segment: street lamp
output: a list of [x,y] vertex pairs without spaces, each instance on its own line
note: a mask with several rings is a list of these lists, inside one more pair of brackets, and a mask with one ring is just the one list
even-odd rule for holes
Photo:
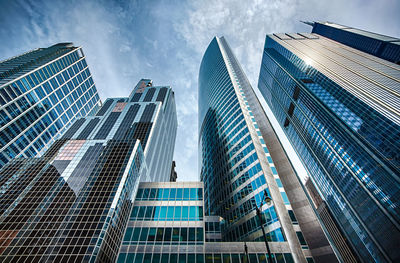
[[272,199],[268,196],[268,194],[264,188],[264,195],[259,207],[256,207],[256,211],[258,216],[260,225],[262,230],[265,244],[267,249],[268,255],[268,262],[271,263],[272,263],[272,258],[268,242],[263,224],[262,219],[261,209],[264,203],[264,200],[267,205],[268,205],[272,203]]

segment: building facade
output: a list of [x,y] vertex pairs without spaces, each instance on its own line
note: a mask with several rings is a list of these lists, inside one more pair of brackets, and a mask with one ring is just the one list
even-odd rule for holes
[[13,158],[20,157],[28,157],[41,156],[49,147],[71,124],[77,118],[95,114],[99,108],[101,103],[81,47],[76,47],[71,43],[60,43],[47,48],[40,48],[0,62],[0,169]]
[[[139,181],[156,180],[169,180],[176,127],[176,118],[174,96],[170,87],[152,87],[150,80],[141,80],[130,97],[107,99],[96,115],[77,119],[58,141],[40,158],[16,158],[0,170],[0,208],[0,261],[9,262],[33,262],[37,261],[66,262],[115,262],[129,217]],[[132,101],[137,93],[137,88],[142,86],[140,101]],[[162,149],[163,143],[173,149]]]
[[400,240],[400,177],[400,140],[400,94],[398,89],[400,80],[400,66],[326,38],[317,34],[268,34],[265,44],[259,80],[259,89],[322,195],[334,217],[359,258],[366,262],[387,262],[399,260],[400,252],[396,247]]
[[338,224],[332,216],[326,203],[322,198],[315,187],[310,178],[306,179],[305,186],[309,193],[317,210],[319,217],[323,223],[327,232],[331,238],[333,243],[339,254],[340,258],[342,262],[351,263],[355,263],[359,262],[354,252],[338,226]]
[[[305,262],[307,257],[311,257],[310,248],[304,237],[303,233],[285,189],[255,117],[263,109],[255,103],[255,98],[251,87],[225,39],[216,37],[212,40],[205,53],[200,67],[199,80],[199,135],[200,177],[204,184],[204,210],[206,216],[220,216],[224,221],[221,238],[224,242],[245,241],[264,241],[263,236],[255,209],[261,205],[265,190],[273,201],[272,204],[262,206],[262,214],[266,221],[265,226],[268,240],[273,243],[279,243],[289,247],[295,262]],[[313,216],[309,221],[318,226],[316,230],[326,240],[307,199],[304,204]],[[328,246],[327,250],[320,254],[333,254],[328,242],[322,242],[322,246]]]
[[[198,263],[229,262],[238,263],[242,262],[259,263],[267,263],[265,244],[261,242],[247,242],[247,254],[244,242],[221,242],[221,222],[219,216],[205,216],[204,209],[203,182],[169,182],[149,183],[145,182],[140,184],[124,237],[117,262],[122,263],[140,263],[144,262],[163,263]],[[273,262],[284,263],[290,263],[295,262],[292,255],[291,250],[287,243],[271,242]]]
[[305,22],[313,27],[312,32],[336,41],[348,46],[397,64],[400,64],[400,39],[375,33],[330,22]]

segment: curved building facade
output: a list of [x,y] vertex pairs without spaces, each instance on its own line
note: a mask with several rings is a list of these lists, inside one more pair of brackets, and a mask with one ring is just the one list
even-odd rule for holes
[[270,154],[255,119],[244,89],[252,89],[237,61],[224,38],[216,38],[212,40],[205,53],[200,67],[199,78],[199,136],[200,176],[204,184],[204,208],[206,216],[220,216],[223,223],[222,232],[222,240],[230,242],[237,241],[264,241],[255,208],[260,205],[265,189],[273,201],[271,205],[264,205],[262,209],[267,237],[271,244],[272,250],[276,249],[285,248],[289,250],[296,262],[306,262],[306,256],[310,256],[310,252],[293,213],[289,214],[290,204]]

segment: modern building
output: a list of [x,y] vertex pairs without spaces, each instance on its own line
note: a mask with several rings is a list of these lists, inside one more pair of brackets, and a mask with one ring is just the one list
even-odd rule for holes
[[49,147],[70,125],[77,118],[95,114],[99,108],[101,103],[81,47],[76,47],[71,43],[60,43],[47,48],[39,48],[4,61],[0,62],[0,169],[13,158],[41,156]]
[[[275,246],[286,247],[286,252],[290,252],[295,262],[305,262],[313,259],[320,262],[333,262],[337,261],[305,193],[273,130],[245,75],[225,39],[216,37],[212,40],[205,53],[200,67],[199,78],[199,137],[200,177],[204,184],[204,210],[205,216],[221,217],[224,222],[220,238],[225,242],[245,241],[249,242],[265,240],[255,211],[263,203],[265,190],[273,203],[261,207],[268,239]],[[273,160],[283,161],[278,170]],[[286,187],[293,192],[287,194]],[[271,143],[272,152],[267,144]]]
[[[151,80],[147,79],[141,79],[130,95],[127,101],[135,103],[137,110],[133,110],[137,116],[135,121],[133,119],[132,136],[139,139],[142,143],[147,165],[149,170],[146,177],[142,177],[142,181],[153,182],[160,182],[169,181],[171,172],[171,165],[173,158],[177,129],[177,119],[174,93],[170,86],[153,86]],[[127,117],[125,118],[136,118],[134,117]],[[126,121],[122,120],[123,124]]]
[[400,66],[314,33],[292,33],[267,35],[262,60],[258,88],[293,146],[345,236],[349,241],[360,259],[365,262],[395,262],[400,260],[400,252],[397,248],[400,241],[400,106]]
[[[150,80],[141,80],[130,97],[107,99],[96,115],[77,119],[58,141],[40,158],[16,158],[0,170],[0,262],[33,262],[40,261],[63,262],[115,262],[129,217],[139,181],[152,180],[169,180],[176,129],[176,118],[174,96],[170,87],[152,87]],[[141,96],[135,96],[140,92]]]
[[[206,216],[204,212],[203,183],[199,182],[171,182],[149,183],[140,183],[117,262],[122,263],[140,263],[144,262],[163,263],[176,262],[201,263],[223,262],[244,263],[267,263],[267,256],[264,242],[221,242],[221,222],[219,216]],[[271,242],[273,262],[284,263],[295,263],[289,246],[276,242]],[[245,245],[248,249],[246,254]]]
[[398,38],[387,36],[359,29],[330,22],[303,22],[312,26],[312,33],[315,33],[356,49],[400,65],[400,39]]
[[354,252],[348,242],[348,241],[342,233],[338,224],[333,217],[326,203],[322,198],[315,187],[310,178],[306,179],[305,186],[312,199],[315,206],[316,206],[319,217],[323,223],[327,232],[328,232],[338,252],[342,262],[351,263],[355,263],[359,262]]

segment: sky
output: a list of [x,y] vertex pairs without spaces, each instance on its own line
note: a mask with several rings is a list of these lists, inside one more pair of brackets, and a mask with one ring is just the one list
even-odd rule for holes
[[[178,121],[177,140],[174,157],[177,167],[178,181],[198,181],[198,146],[197,87],[199,67],[203,53],[214,36],[224,36],[236,55],[256,92],[264,42],[266,34],[285,32],[311,32],[311,27],[299,22],[300,20],[313,21],[330,21],[400,38],[400,0],[306,0],[263,0],[247,1],[239,0],[155,1],[151,0],[133,1],[80,0],[44,1],[0,0],[0,61],[39,47],[47,47],[59,42],[72,42],[77,46],[82,46],[92,75],[102,101],[109,97],[126,97],[141,78],[151,78],[154,85],[170,85],[175,93]],[[270,111],[266,110],[299,175],[304,178],[306,173],[294,152]]]

